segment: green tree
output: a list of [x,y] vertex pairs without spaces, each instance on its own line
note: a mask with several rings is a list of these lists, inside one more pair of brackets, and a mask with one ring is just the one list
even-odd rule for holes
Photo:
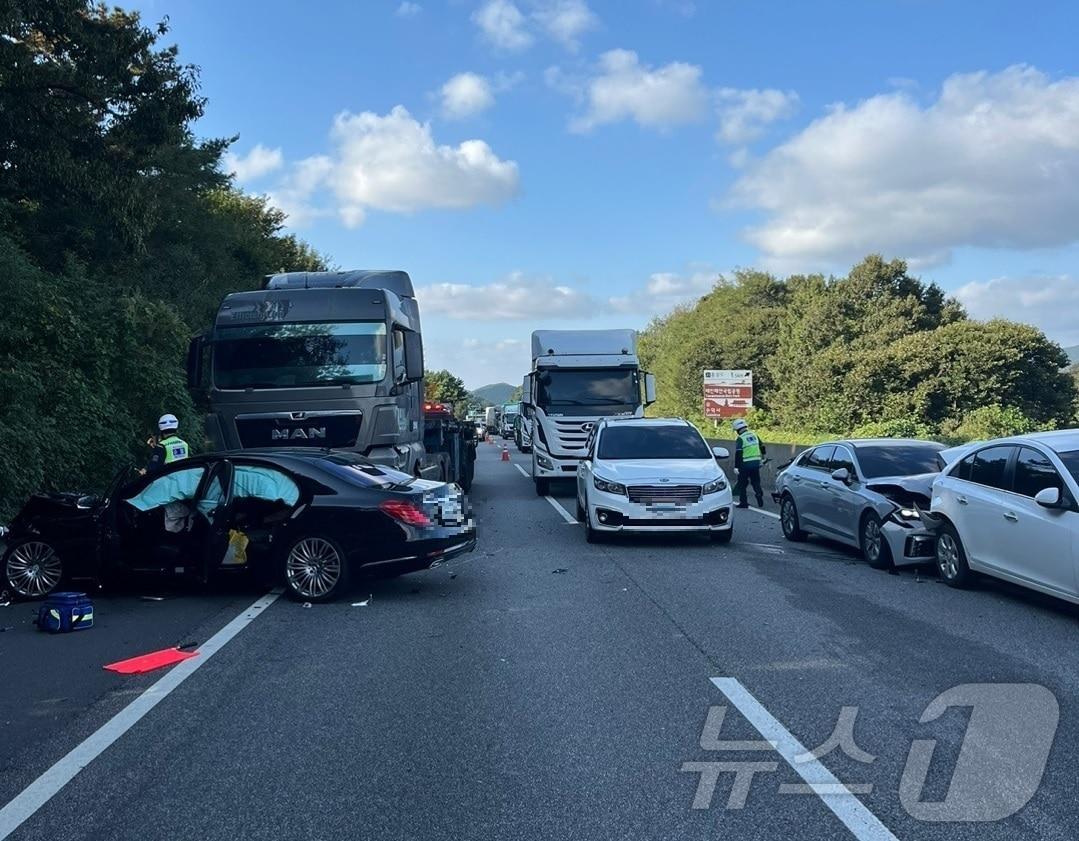
[[424,401],[453,404],[455,413],[462,416],[466,413],[471,397],[462,380],[447,370],[425,371],[424,386]]

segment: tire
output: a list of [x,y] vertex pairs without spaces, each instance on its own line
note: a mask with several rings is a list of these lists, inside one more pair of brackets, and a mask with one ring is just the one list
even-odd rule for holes
[[586,538],[586,542],[590,544],[598,544],[604,541],[604,535],[592,527],[589,513],[585,510],[584,515],[584,519]]
[[863,556],[868,564],[875,569],[883,570],[892,568],[893,562],[890,548],[882,532],[882,523],[880,519],[875,513],[870,511],[865,514],[860,522],[859,529],[859,543]]
[[713,543],[724,545],[730,543],[733,537],[733,527],[722,531],[714,531],[710,533],[710,538]]
[[545,496],[549,495],[550,489],[550,480],[547,478],[535,478],[535,488],[537,496]]
[[969,587],[973,582],[974,575],[969,568],[964,547],[957,531],[951,523],[945,523],[941,528],[938,535],[936,551],[937,557],[937,568],[941,578],[949,586],[960,589]]
[[582,505],[579,496],[576,499],[576,516],[579,523],[585,523],[587,517],[587,513],[585,509]]
[[801,529],[796,505],[792,496],[788,493],[783,495],[780,505],[780,519],[784,537],[790,542],[803,542],[807,536],[806,532]]
[[298,601],[317,603],[328,602],[337,598],[347,589],[349,569],[346,556],[337,542],[327,537],[316,535],[308,535],[299,538],[293,542],[285,556],[284,573],[286,588],[291,598]]
[[4,557],[3,568],[3,589],[9,590],[21,599],[35,599],[42,598],[54,591],[63,578],[63,565],[60,556],[49,542],[34,538],[15,542],[9,549]]

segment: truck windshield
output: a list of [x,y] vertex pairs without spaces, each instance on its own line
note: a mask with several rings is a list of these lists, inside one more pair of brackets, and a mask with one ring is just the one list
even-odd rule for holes
[[562,369],[542,372],[538,378],[538,405],[557,414],[609,414],[636,408],[640,403],[639,375],[637,369]]
[[345,384],[368,384],[383,381],[387,371],[387,340],[385,324],[377,322],[266,324],[224,328],[219,333],[213,350],[214,382],[218,389],[285,388]]

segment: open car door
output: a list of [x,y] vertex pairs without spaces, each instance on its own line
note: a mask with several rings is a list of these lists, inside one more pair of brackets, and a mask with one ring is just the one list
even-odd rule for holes
[[116,570],[123,562],[123,549],[118,521],[120,497],[121,492],[137,475],[135,467],[129,464],[119,470],[112,480],[105,496],[98,527],[99,543],[98,551],[103,571],[107,573]]
[[227,551],[234,499],[234,469],[231,462],[224,460],[213,465],[203,483],[196,501],[196,516],[200,521],[198,527],[202,539],[201,556],[202,563],[201,574],[204,581],[208,580],[209,574],[219,566]]

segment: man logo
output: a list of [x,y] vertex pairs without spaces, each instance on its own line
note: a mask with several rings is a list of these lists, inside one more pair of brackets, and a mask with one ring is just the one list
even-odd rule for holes
[[306,429],[300,428],[290,430],[286,429],[275,429],[271,430],[271,437],[273,441],[286,440],[323,440],[327,438],[327,432],[325,427],[311,427]]

